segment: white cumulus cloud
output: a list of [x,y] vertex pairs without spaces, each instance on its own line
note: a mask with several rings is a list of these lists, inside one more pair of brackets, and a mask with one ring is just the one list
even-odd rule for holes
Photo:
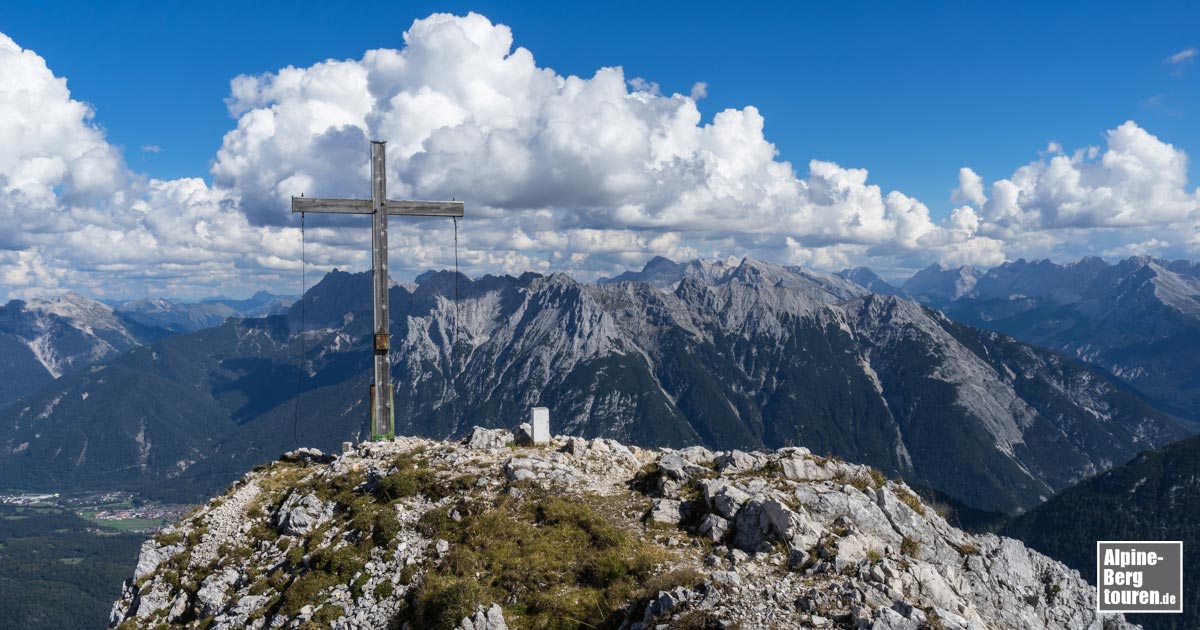
[[[898,192],[885,192],[867,182],[868,172],[814,159],[801,176],[764,135],[764,120],[755,107],[720,111],[705,125],[695,102],[707,94],[707,85],[697,82],[689,94],[664,95],[656,82],[626,76],[620,67],[601,68],[589,77],[563,76],[537,65],[530,50],[514,46],[512,31],[475,13],[463,17],[439,14],[417,22],[406,32],[404,49],[368,51],[360,60],[335,61],[234,80],[229,106],[239,123],[225,138],[213,169],[214,183],[238,196],[254,224],[275,226],[291,220],[286,211],[290,196],[362,196],[367,187],[366,139],[388,140],[389,185],[393,196],[466,200],[473,217],[463,223],[473,246],[520,247],[519,253],[556,262],[567,258],[557,238],[508,239],[514,231],[525,235],[588,232],[592,238],[570,240],[571,260],[585,271],[607,272],[664,251],[663,242],[685,242],[686,251],[707,255],[794,256],[785,236],[809,250],[842,245],[870,246],[879,252],[901,254],[954,249],[967,238],[935,223],[924,203]],[[412,229],[426,236],[445,227],[428,222]],[[649,232],[640,238],[628,238],[630,231]]]
[[1068,155],[1059,151],[1017,169],[1011,176],[991,183],[989,197],[983,194],[982,179],[966,167],[960,173],[960,184],[954,195],[956,201],[970,203],[980,220],[975,230],[979,235],[1004,241],[1010,254],[1017,252],[1043,256],[1056,253],[1064,257],[1087,254],[1149,253],[1182,254],[1180,249],[1172,249],[1169,236],[1181,230],[1192,232],[1200,219],[1200,189],[1188,189],[1188,157],[1184,151],[1154,136],[1130,120],[1105,133],[1106,147],[1085,147]]
[[[1108,132],[1105,149],[1090,147],[1068,154],[1055,142],[1039,158],[988,186],[972,168],[961,168],[951,199],[958,207],[939,221],[922,200],[871,184],[868,171],[814,158],[799,172],[764,135],[765,120],[754,106],[719,111],[705,122],[696,103],[707,96],[708,84],[696,82],[688,94],[667,94],[652,80],[627,77],[621,67],[601,67],[589,76],[564,76],[537,63],[532,52],[516,45],[511,29],[479,15],[436,14],[411,24],[401,48],[371,50],[356,58],[233,78],[226,104],[233,123],[213,161],[210,185],[198,177],[156,181],[130,170],[82,104],[37,54],[0,35],[0,218],[17,229],[0,232],[0,279],[11,296],[42,288],[74,287],[96,294],[178,294],[240,293],[261,286],[294,291],[301,256],[298,219],[289,212],[290,196],[368,197],[368,140],[387,140],[389,197],[465,200],[468,216],[461,222],[462,264],[470,273],[566,270],[588,278],[635,266],[655,254],[683,258],[748,255],[823,268],[875,264],[892,270],[940,262],[988,266],[1019,255],[1061,255],[1195,247],[1195,239],[1172,241],[1166,230],[1196,234],[1198,192],[1187,190],[1187,155],[1130,121]],[[368,266],[366,218],[308,216],[306,255],[314,270]],[[442,219],[398,219],[390,233],[394,275],[453,264],[451,225]]]

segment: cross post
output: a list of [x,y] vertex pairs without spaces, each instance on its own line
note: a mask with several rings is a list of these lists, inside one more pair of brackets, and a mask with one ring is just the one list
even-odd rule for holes
[[373,326],[374,379],[370,389],[371,413],[371,440],[392,439],[394,435],[393,387],[391,383],[389,354],[390,348],[388,294],[388,242],[387,237],[388,215],[417,216],[463,217],[464,203],[455,201],[389,201],[386,196],[386,175],[385,142],[371,141],[371,200],[291,197],[292,212],[308,212],[346,214],[370,214],[372,218]]

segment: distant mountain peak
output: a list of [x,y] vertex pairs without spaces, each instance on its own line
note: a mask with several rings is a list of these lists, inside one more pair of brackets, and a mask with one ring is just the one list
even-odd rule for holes
[[865,288],[872,293],[892,295],[900,295],[904,297],[908,297],[904,290],[889,283],[868,267],[860,266],[859,267],[844,269],[836,274]]
[[678,263],[668,258],[661,256],[653,256],[643,267],[644,272],[655,268],[676,266]]
[[935,304],[952,301],[971,292],[983,273],[967,264],[953,269],[937,262],[916,273],[902,285],[902,289],[922,302]]
[[[906,299],[876,294],[843,277],[745,259],[732,261],[692,261],[682,266],[687,276],[668,291],[643,282],[588,284],[564,274],[485,277],[464,285],[452,308],[453,272],[434,272],[414,291],[393,289],[392,322],[398,430],[429,435],[454,435],[474,418],[513,418],[528,413],[529,406],[547,406],[571,434],[617,438],[644,443],[739,448],[803,444],[823,453],[852,458],[919,480],[973,506],[1011,511],[1031,506],[1053,490],[1176,434],[1173,420],[1120,389],[1103,375],[996,334],[960,326]],[[222,480],[259,462],[291,437],[296,377],[298,312],[286,318],[246,319],[164,340],[151,351],[133,351],[102,372],[78,375],[42,392],[14,417],[13,440],[32,443],[18,458],[0,448],[0,481],[54,471],[90,485],[179,473],[174,463],[184,458],[198,462],[187,474]],[[305,378],[301,421],[326,449],[354,436],[362,424],[370,330],[370,273],[341,273],[323,277],[305,296]],[[81,434],[96,442],[114,426],[133,427],[120,446],[136,454],[136,420],[125,407],[109,404],[139,382],[167,393],[139,412],[169,425],[181,413],[178,395],[184,395],[203,427],[222,417],[230,428],[211,449],[177,457],[149,470],[110,473],[106,467],[69,465],[82,452]],[[181,433],[173,446],[178,454],[210,445]]]
[[610,278],[602,278],[599,283],[638,282],[643,282],[664,288],[680,281],[684,274],[684,269],[689,263],[679,263],[662,256],[655,256],[643,265],[641,271],[627,271]]

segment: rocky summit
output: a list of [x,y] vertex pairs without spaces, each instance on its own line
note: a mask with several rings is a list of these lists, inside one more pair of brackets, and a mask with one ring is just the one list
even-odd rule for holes
[[907,486],[869,467],[818,456],[798,446],[765,452],[641,449],[606,439],[556,438],[547,446],[519,446],[508,431],[475,428],[464,443],[405,438],[346,447],[338,457],[303,448],[245,475],[224,493],[144,544],[133,576],[112,609],[111,626],[215,628],[431,628],[490,630],[509,628],[869,628],[874,630],[1044,628],[1103,629],[1132,627],[1120,616],[1098,617],[1092,588],[1076,572],[1006,537],[968,534],[951,526]]

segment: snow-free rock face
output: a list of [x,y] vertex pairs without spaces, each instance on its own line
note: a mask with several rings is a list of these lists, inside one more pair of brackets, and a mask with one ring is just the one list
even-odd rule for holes
[[1055,349],[1111,372],[1139,389],[1160,408],[1200,424],[1200,360],[1196,349],[1200,344],[1200,263],[1189,260],[1166,260],[1139,255],[1111,264],[1094,256],[1063,264],[1045,260],[1007,262],[979,275],[964,291],[948,291],[936,284],[922,281],[939,272],[925,270],[904,285],[920,302],[942,309],[950,318],[969,325],[999,331],[1038,346]]
[[111,611],[113,627],[300,628],[452,628],[478,630],[553,626],[589,628],[766,627],[1023,629],[1027,628],[1102,629],[1131,627],[1119,616],[1101,617],[1094,612],[1093,589],[1074,571],[1007,538],[969,535],[950,526],[905,486],[870,468],[812,455],[801,447],[768,452],[713,452],[698,446],[682,450],[645,450],[604,439],[556,438],[549,447],[515,447],[502,435],[477,432],[464,444],[409,438],[360,445],[331,460],[308,452],[249,473],[224,494],[145,544],[136,571]]
[[872,293],[887,295],[895,295],[907,298],[911,297],[904,290],[886,281],[869,268],[860,266],[854,268],[844,269],[836,274],[865,288]]

